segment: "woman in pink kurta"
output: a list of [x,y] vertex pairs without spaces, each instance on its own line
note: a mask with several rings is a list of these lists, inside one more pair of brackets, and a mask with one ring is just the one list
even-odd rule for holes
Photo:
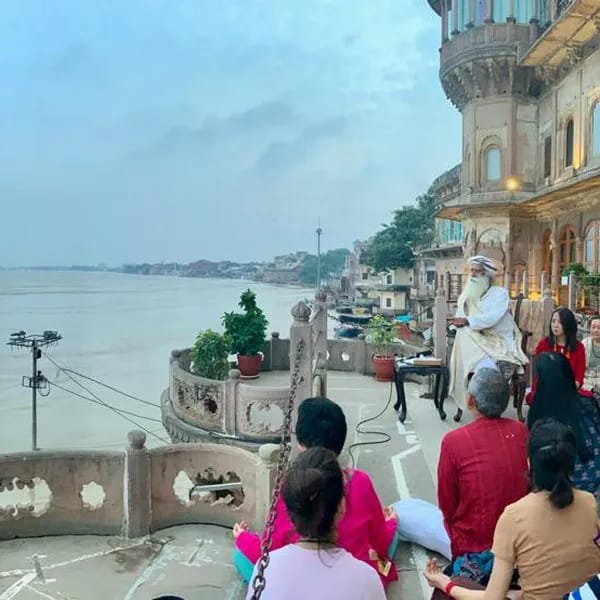
[[[396,569],[388,554],[397,530],[397,518],[393,512],[384,512],[368,473],[355,469],[344,470],[346,509],[337,526],[338,544],[356,558],[368,563],[377,570],[385,586],[398,578]],[[300,538],[288,516],[283,499],[279,497],[276,507],[276,514],[272,539],[272,550],[297,542]],[[236,548],[254,565],[261,555],[261,535],[244,530],[236,537]]]

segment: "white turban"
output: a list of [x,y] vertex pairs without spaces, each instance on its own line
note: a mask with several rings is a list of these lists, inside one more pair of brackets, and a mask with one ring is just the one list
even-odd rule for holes
[[492,260],[484,256],[478,255],[479,256],[474,256],[468,259],[468,265],[478,265],[482,267],[490,275],[495,276],[497,273],[497,268]]

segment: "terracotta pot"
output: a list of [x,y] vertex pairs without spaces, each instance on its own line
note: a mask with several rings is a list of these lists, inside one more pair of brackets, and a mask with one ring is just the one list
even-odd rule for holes
[[389,356],[373,355],[372,360],[375,372],[375,377],[376,381],[389,382],[394,380],[394,366],[395,356]]
[[241,373],[242,377],[250,378],[250,377],[254,378],[258,377],[263,358],[261,354],[246,356],[237,354],[237,360],[238,366]]

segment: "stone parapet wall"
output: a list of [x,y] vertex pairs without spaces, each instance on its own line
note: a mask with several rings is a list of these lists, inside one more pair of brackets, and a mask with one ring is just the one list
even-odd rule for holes
[[[148,450],[145,446],[145,433],[130,432],[128,450],[121,452],[64,451],[46,451],[0,456],[0,539],[74,534],[142,536],[157,530],[179,524],[202,523],[229,525],[242,519],[255,527],[260,527],[264,521],[274,479],[273,470],[279,449],[272,445],[262,447],[258,454],[236,447],[212,444],[179,444]],[[212,485],[219,489],[212,490],[205,488]]]

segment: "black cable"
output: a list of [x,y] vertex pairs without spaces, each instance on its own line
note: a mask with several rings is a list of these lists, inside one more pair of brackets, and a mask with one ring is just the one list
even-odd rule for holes
[[49,385],[56,387],[61,390],[68,393],[80,398],[110,409],[118,413],[121,413],[147,420],[162,424],[162,421],[153,417],[150,417],[122,409],[116,407],[105,402],[103,403],[79,393],[54,382],[48,381]]
[[160,408],[159,404],[148,401],[135,396],[121,390],[94,378],[83,374],[73,370],[69,368],[60,369],[66,373],[70,373],[77,376],[90,381],[113,391],[124,396],[144,404],[158,408]]
[[390,442],[392,438],[389,434],[381,431],[363,431],[362,426],[379,418],[386,412],[391,403],[393,388],[393,382],[390,382],[390,390],[387,402],[382,410],[374,416],[363,420],[358,423],[355,428],[356,433],[360,434],[380,436],[380,439],[369,441],[355,442],[348,447],[348,452],[350,456],[352,464],[352,468],[355,468],[356,462],[353,454],[352,453],[352,449],[360,446],[384,444]]
[[[88,388],[76,379],[69,373],[65,371],[63,367],[59,364],[46,353],[44,352],[44,356],[61,371],[63,371],[73,382],[84,390],[94,398],[101,404],[113,410],[111,407],[98,396]],[[122,417],[146,433],[155,437],[164,443],[169,444],[170,442],[141,425],[129,417],[121,414]]]

